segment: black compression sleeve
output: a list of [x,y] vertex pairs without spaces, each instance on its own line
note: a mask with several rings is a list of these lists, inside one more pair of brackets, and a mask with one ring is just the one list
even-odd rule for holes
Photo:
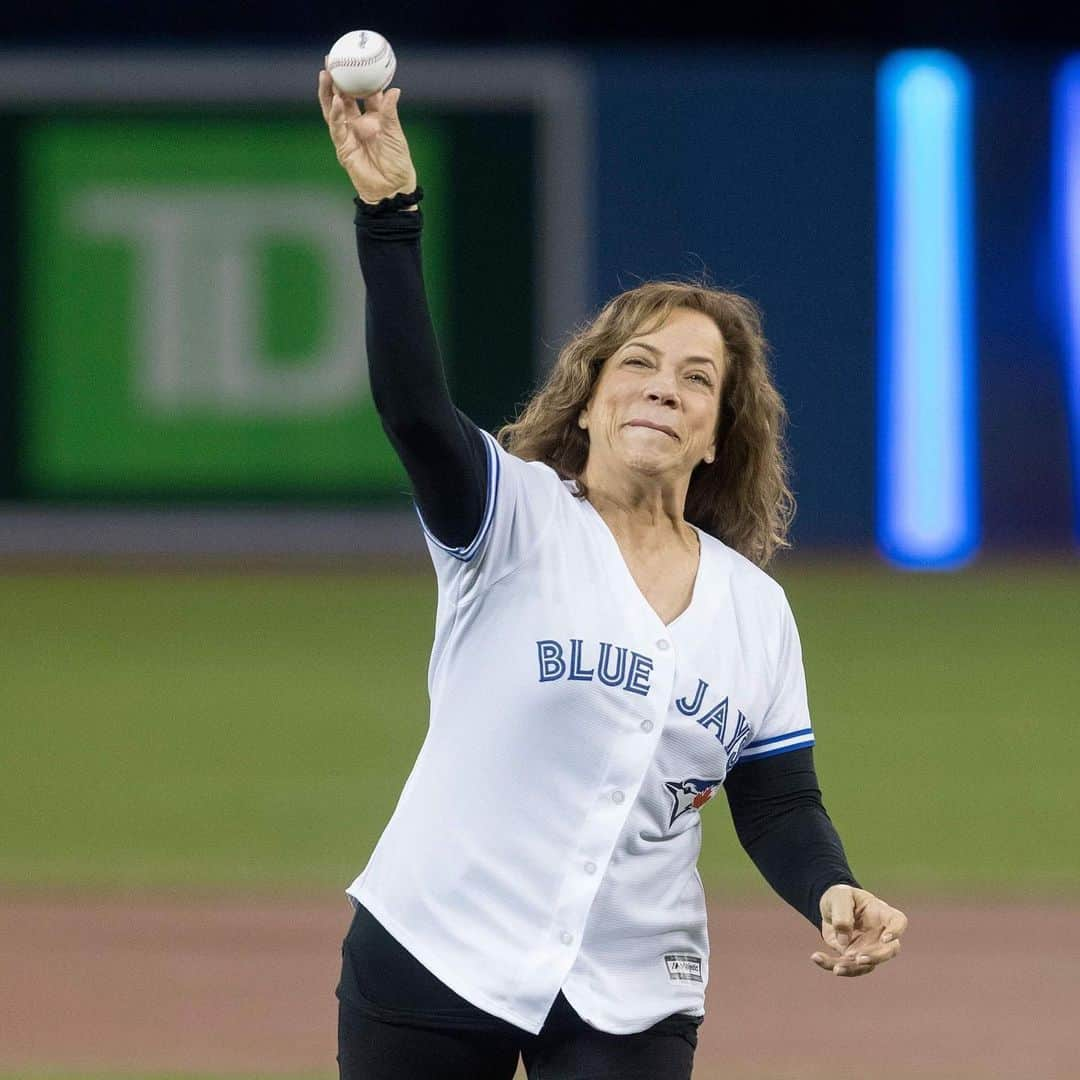
[[840,883],[857,886],[838,835],[823,806],[810,747],[756,760],[738,762],[724,784],[736,832],[742,845],[768,883],[787,902],[821,929],[820,898],[829,886]]
[[426,299],[421,260],[422,210],[378,210],[356,198],[356,245],[366,289],[366,334],[371,392],[385,432],[409,474],[417,506],[429,531],[446,546],[467,546],[477,535],[484,512],[487,480],[487,451],[481,430],[452,404]]

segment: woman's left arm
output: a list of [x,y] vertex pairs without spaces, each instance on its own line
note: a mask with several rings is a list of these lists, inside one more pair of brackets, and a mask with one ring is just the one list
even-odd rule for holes
[[811,958],[820,967],[841,976],[864,975],[899,952],[901,938],[908,923],[905,915],[859,886],[849,867],[840,839],[823,805],[810,748],[738,763],[724,784],[738,839],[764,877],[779,895],[821,930],[823,940],[835,953],[815,952]]

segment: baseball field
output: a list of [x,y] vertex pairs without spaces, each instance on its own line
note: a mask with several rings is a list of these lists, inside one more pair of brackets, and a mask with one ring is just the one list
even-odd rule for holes
[[[76,572],[23,570],[0,573],[0,681],[5,722],[0,855],[0,1076],[71,1078],[287,1076],[305,1080],[333,1075],[333,992],[338,946],[349,916],[341,890],[362,866],[392,808],[424,733],[435,585],[429,570]],[[1079,1073],[1068,1031],[1080,984],[1080,790],[1076,780],[1080,684],[1080,567],[1074,562],[985,565],[953,575],[904,575],[873,564],[789,560],[776,566],[800,624],[824,797],[862,882],[909,912],[912,923],[903,957],[866,980],[833,980],[812,968],[813,931],[771,895],[735,842],[722,799],[705,809],[702,869],[711,907],[712,982],[696,1077],[936,1076],[1073,1076]]]

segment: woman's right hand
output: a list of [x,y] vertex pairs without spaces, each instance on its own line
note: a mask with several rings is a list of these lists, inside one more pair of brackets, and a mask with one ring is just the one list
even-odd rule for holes
[[364,109],[361,113],[357,99],[337,89],[326,69],[319,72],[319,100],[339,162],[347,173],[362,202],[373,204],[399,193],[410,193],[416,189],[418,179],[398,116],[397,105],[401,90],[396,88],[379,92],[364,99]]

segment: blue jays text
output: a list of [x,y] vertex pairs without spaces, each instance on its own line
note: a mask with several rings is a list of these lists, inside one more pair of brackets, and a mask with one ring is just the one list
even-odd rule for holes
[[[655,663],[651,658],[625,647],[600,641],[594,667],[587,666],[583,639],[570,639],[569,657],[561,641],[550,639],[536,641],[540,683],[566,679],[570,681],[600,681],[603,685],[620,688],[626,692],[646,696],[651,688],[649,680]],[[726,696],[699,716],[710,684],[699,678],[693,698],[681,697],[674,704],[682,715],[697,718],[697,723],[712,734],[727,749],[732,766],[750,734],[749,722],[741,710],[736,710],[735,731],[728,733],[729,700]]]

